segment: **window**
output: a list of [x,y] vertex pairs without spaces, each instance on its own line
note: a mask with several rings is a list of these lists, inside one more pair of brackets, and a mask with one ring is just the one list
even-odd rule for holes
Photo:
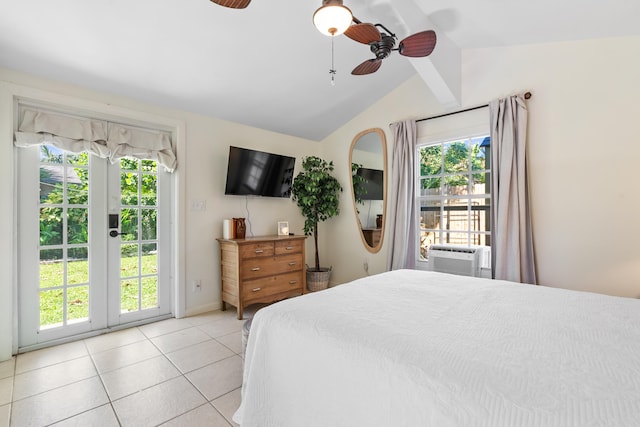
[[420,248],[419,261],[427,261],[428,249],[431,244],[447,244],[467,246],[491,246],[490,215],[490,137],[483,135],[436,143],[420,144],[417,148],[417,158],[419,162],[419,177],[417,202],[420,231]]

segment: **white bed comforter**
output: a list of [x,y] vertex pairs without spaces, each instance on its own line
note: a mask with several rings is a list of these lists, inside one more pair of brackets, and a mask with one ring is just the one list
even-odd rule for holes
[[260,310],[253,320],[246,353],[242,402],[233,419],[243,427],[478,426],[640,426],[640,300],[412,270],[400,270],[362,279],[324,291],[290,299]]

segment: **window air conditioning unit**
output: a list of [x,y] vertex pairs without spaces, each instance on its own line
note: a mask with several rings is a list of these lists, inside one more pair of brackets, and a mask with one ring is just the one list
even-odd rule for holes
[[482,247],[475,247],[448,245],[433,245],[429,247],[428,253],[427,270],[460,275],[480,277],[481,256]]

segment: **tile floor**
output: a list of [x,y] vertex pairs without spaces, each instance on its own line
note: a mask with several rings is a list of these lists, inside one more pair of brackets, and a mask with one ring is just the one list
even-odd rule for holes
[[182,319],[170,319],[103,335],[67,344],[22,354],[0,364],[0,426],[144,426],[200,426],[223,427],[238,426],[230,420],[240,402],[240,390],[242,379],[242,321],[236,320],[236,313],[233,307],[225,312],[219,311]]

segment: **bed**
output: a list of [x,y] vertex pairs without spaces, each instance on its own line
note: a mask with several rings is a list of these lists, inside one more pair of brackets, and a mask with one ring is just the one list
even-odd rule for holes
[[246,352],[241,404],[233,419],[243,427],[432,426],[640,426],[640,300],[432,272],[400,270],[364,278],[323,291],[280,302],[258,311],[252,321]]

